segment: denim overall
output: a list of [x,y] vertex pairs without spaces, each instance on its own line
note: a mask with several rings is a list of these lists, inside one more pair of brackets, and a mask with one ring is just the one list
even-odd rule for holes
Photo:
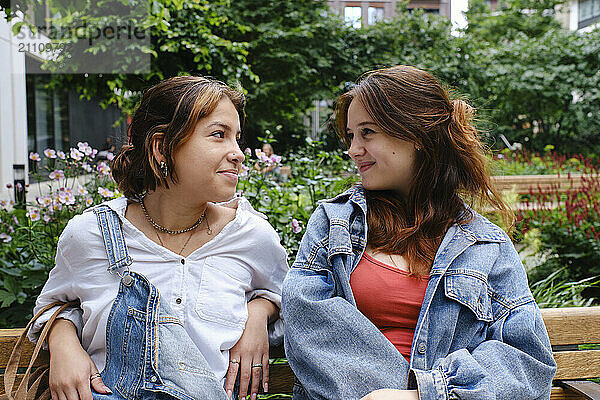
[[121,277],[119,291],[108,318],[106,336],[106,365],[101,374],[103,381],[114,393],[109,395],[93,393],[93,399],[174,399],[197,400],[228,399],[219,380],[210,369],[207,362],[185,330],[182,322],[176,318],[167,303],[162,302],[158,290],[142,275],[128,270],[132,262],[128,253],[118,215],[107,206],[100,206],[94,209],[101,230],[109,261],[108,271]]

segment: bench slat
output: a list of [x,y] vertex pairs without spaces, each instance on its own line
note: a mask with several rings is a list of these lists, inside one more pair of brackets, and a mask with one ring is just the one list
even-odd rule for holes
[[554,357],[558,366],[558,369],[554,379],[559,380],[576,380],[594,378],[600,377],[600,350],[588,350],[584,351],[567,351],[554,353]]
[[[0,329],[0,368],[6,368],[9,359],[13,348],[18,339],[23,331],[22,327],[15,329]],[[27,367],[35,346],[28,340],[26,340],[23,347],[20,361],[19,363],[19,367]],[[42,351],[38,359],[34,365],[35,366],[46,364],[49,362],[49,355],[47,351]]]
[[560,385],[567,388],[586,396],[590,399],[596,400],[600,400],[600,384],[594,382],[588,381],[561,381]]
[[549,334],[550,340],[553,346],[562,345],[600,343],[600,306],[594,307],[578,307],[543,309],[541,310],[543,318]]
[[291,393],[293,388],[294,380],[294,375],[291,369],[288,364],[271,364],[269,368],[269,393]]
[[498,190],[509,190],[514,191],[519,194],[528,194],[531,189],[535,194],[540,189],[547,191],[557,187],[559,192],[565,192],[568,190],[575,190],[582,187],[584,180],[589,180],[598,179],[598,177],[586,174],[571,174],[569,179],[568,174],[555,175],[524,175],[502,176],[492,176],[491,178],[494,185]]
[[567,389],[560,387],[552,387],[551,393],[550,400],[587,400],[585,396]]

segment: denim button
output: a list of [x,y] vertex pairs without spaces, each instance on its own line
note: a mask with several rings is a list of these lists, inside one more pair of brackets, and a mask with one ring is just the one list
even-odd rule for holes
[[181,264],[185,264],[185,259],[182,259],[180,260]]
[[422,342],[418,344],[417,349],[418,353],[423,354],[426,352],[426,344],[423,342]]
[[154,383],[155,382],[157,381],[157,377],[155,376],[151,376],[150,379],[150,381]]
[[181,298],[177,298],[176,301],[177,304],[181,304],[182,300]]

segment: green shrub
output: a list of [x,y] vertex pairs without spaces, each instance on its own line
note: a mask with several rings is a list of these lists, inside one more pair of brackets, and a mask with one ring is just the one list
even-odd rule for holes
[[44,160],[36,153],[30,153],[31,169],[41,193],[46,193],[27,205],[26,210],[13,207],[13,203],[0,202],[0,327],[24,326],[30,318],[35,301],[54,264],[58,239],[68,221],[88,207],[119,195],[114,182],[110,177],[110,169],[105,162],[93,163],[96,151],[85,143],[79,143],[77,148],[72,148],[69,155],[46,148]]
[[543,154],[535,153],[530,153],[525,150],[518,150],[512,151],[506,148],[492,158],[491,170],[493,175],[545,175],[575,173],[587,173],[596,170],[599,160],[590,158],[579,154],[570,157],[556,153],[553,145],[547,145]]

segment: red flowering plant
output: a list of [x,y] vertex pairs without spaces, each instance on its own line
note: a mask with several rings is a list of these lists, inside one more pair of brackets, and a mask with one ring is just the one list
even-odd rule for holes
[[581,154],[577,154],[570,156],[557,153],[554,149],[554,145],[547,145],[542,154],[529,152],[525,149],[513,150],[505,149],[493,156],[491,170],[494,175],[546,175],[574,173],[583,173],[586,171],[593,170],[598,167],[598,160],[587,157]]
[[[530,279],[535,282],[543,279],[560,268],[563,280],[577,281],[600,276],[600,208],[600,172],[591,162],[582,160],[582,171],[585,175],[581,180],[581,185],[576,185],[569,172],[570,187],[565,190],[555,186],[548,190],[530,189],[529,195],[525,196],[523,206],[517,212],[517,222],[516,231],[518,239],[533,233],[538,239],[539,251],[550,255],[538,266],[529,272]],[[600,287],[597,283],[584,291],[584,296],[600,298]]]

